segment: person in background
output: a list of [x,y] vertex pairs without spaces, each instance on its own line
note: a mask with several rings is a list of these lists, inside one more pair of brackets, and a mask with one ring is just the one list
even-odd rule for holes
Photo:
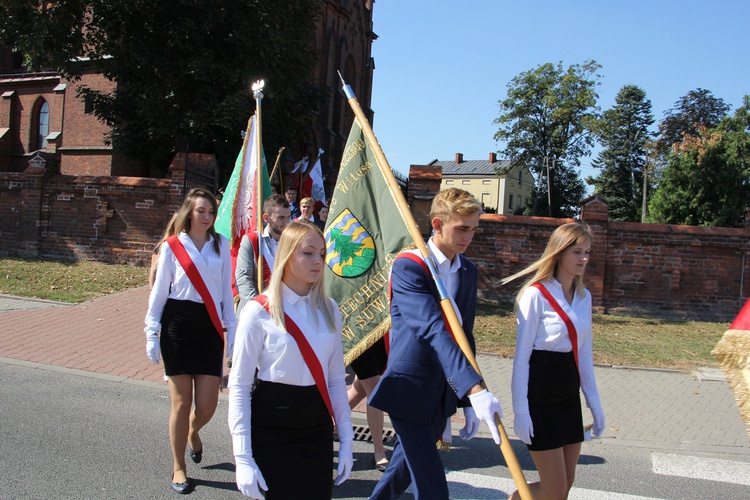
[[300,206],[301,214],[298,218],[294,219],[297,222],[305,222],[312,223],[318,227],[322,230],[324,229],[323,223],[316,219],[313,215],[314,208],[315,204],[315,200],[310,197],[304,197],[300,202]]
[[326,224],[329,212],[329,208],[328,206],[324,204],[318,210],[318,217],[317,217],[322,223],[324,227]]
[[[583,283],[584,272],[589,260],[592,238],[589,226],[575,222],[560,226],[552,233],[542,257],[525,269],[503,280],[503,285],[523,276],[532,275],[521,288],[516,298],[517,331],[512,380],[512,392],[515,434],[526,444],[539,474],[539,481],[529,485],[533,498],[566,498],[574,482],[576,466],[580,454],[584,433],[580,396],[581,388],[593,416],[593,434],[598,436],[603,432],[605,421],[594,375],[592,344],[592,311],[591,296]],[[511,498],[521,498],[516,491]]]
[[[262,252],[264,263],[268,267],[264,271],[264,280],[268,280],[270,276],[270,271],[274,266],[274,261],[279,239],[283,231],[290,222],[290,210],[288,201],[284,196],[276,194],[268,197],[263,203],[263,220],[266,225],[261,240]],[[236,312],[238,316],[246,303],[258,294],[257,277],[257,256],[256,249],[259,244],[256,232],[251,238],[248,234],[242,237],[237,257],[235,272],[235,282],[240,300]]]
[[[347,399],[340,316],[337,304],[325,294],[323,267],[325,263],[326,247],[322,233],[314,224],[292,222],[283,232],[280,238],[271,281],[265,292],[247,303],[240,316],[237,339],[229,381],[228,425],[232,436],[236,467],[236,483],[241,493],[252,498],[281,499],[326,499],[332,496],[331,471],[333,463],[333,420],[339,431],[340,445],[335,485],[339,485],[349,477],[353,463],[352,446],[353,432]],[[257,386],[253,387],[257,368]]]
[[[354,409],[363,399],[370,396],[378,382],[387,362],[387,355],[385,347],[385,338],[381,338],[349,364],[355,374],[355,378],[347,393],[350,408]],[[384,418],[384,412],[367,404],[366,410],[368,426],[372,437],[374,450],[373,467],[381,472],[385,472],[389,462],[383,442]]]
[[[397,499],[412,482],[415,498],[434,500],[448,499],[447,479],[436,444],[443,434],[448,420],[459,404],[463,407],[467,425],[458,433],[463,439],[470,439],[478,432],[480,420],[488,425],[496,443],[500,444],[500,434],[495,422],[495,415],[502,417],[501,405],[495,396],[482,387],[482,378],[472,366],[455,341],[444,320],[438,291],[434,281],[422,264],[426,265],[418,251],[406,251],[393,261],[391,276],[392,287],[390,347],[387,367],[368,402],[372,406],[387,412],[398,437],[389,465],[371,495],[372,499]],[[433,200],[429,216],[433,232],[427,247],[450,296],[471,348],[475,349],[473,330],[477,299],[477,269],[463,254],[471,242],[479,223],[481,205],[468,191],[452,188],[440,192]]]
[[[214,227],[218,206],[213,195],[203,188],[194,188],[188,193],[179,210],[169,223],[161,247],[153,286],[150,293],[148,311],[145,318],[146,352],[150,360],[156,364],[162,356],[170,390],[171,408],[169,422],[169,435],[173,458],[172,488],[179,493],[189,493],[191,486],[186,470],[186,447],[193,462],[198,463],[202,460],[203,446],[199,432],[211,419],[217,406],[225,344],[222,334],[212,319],[208,308],[213,307],[226,332],[226,354],[231,354],[236,326],[231,285],[231,261],[228,240],[215,232]],[[191,260],[213,304],[211,307],[182,266],[178,252]]]
[[301,214],[300,206],[297,201],[297,190],[292,186],[288,186],[285,191],[284,195],[289,205],[292,220],[294,220],[300,216]]

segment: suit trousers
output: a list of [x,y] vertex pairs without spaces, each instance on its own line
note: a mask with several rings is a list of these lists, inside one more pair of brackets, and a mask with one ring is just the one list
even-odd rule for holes
[[430,425],[420,425],[388,415],[398,437],[391,459],[385,472],[370,496],[370,500],[387,500],[399,498],[412,482],[415,499],[441,500],[449,498],[446,476],[436,443],[442,435],[446,425],[446,417],[437,414]]

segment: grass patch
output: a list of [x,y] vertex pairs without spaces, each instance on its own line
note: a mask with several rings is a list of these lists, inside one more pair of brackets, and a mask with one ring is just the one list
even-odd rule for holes
[[129,265],[114,265],[88,261],[76,261],[0,258],[0,293],[12,295],[76,303],[148,284],[148,269]]
[[[608,315],[594,315],[594,363],[687,370],[703,366],[719,366],[710,353],[728,327],[730,323],[667,320]],[[495,304],[479,302],[474,330],[478,350],[513,357],[515,348],[515,319],[511,304]]]
[[[594,358],[596,363],[619,365],[676,369],[692,369],[702,366],[718,366],[710,352],[728,328],[728,323],[663,320],[609,315],[594,315]],[[147,284],[148,269],[127,265],[113,265],[87,261],[36,260],[0,258],[0,293],[76,303]],[[499,304],[479,302],[474,332],[478,350],[510,357],[515,354],[515,317],[510,303]]]

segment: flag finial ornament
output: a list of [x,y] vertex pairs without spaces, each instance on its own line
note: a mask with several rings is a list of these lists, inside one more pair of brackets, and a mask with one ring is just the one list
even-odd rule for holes
[[263,97],[262,91],[264,87],[265,83],[262,79],[253,83],[251,87],[253,92],[253,97],[256,99],[262,99]]

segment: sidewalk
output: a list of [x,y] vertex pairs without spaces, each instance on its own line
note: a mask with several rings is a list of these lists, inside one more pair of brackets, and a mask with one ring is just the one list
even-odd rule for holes
[[[119,378],[163,384],[163,365],[154,365],[146,357],[143,319],[147,308],[148,290],[142,287],[71,306],[53,302],[23,299],[0,295],[0,362],[22,361],[84,371]],[[597,366],[595,370],[608,426],[601,440],[603,444],[705,452],[750,455],[750,438],[740,415],[731,390],[726,381],[710,372],[696,374],[675,371],[634,369]],[[512,360],[489,354],[479,354],[477,360],[489,389],[500,398],[506,417],[503,422],[509,435],[513,438],[510,387]],[[364,404],[355,408],[354,421],[364,423]],[[590,412],[584,411],[584,422],[591,423]],[[460,411],[453,421],[460,426]]]

